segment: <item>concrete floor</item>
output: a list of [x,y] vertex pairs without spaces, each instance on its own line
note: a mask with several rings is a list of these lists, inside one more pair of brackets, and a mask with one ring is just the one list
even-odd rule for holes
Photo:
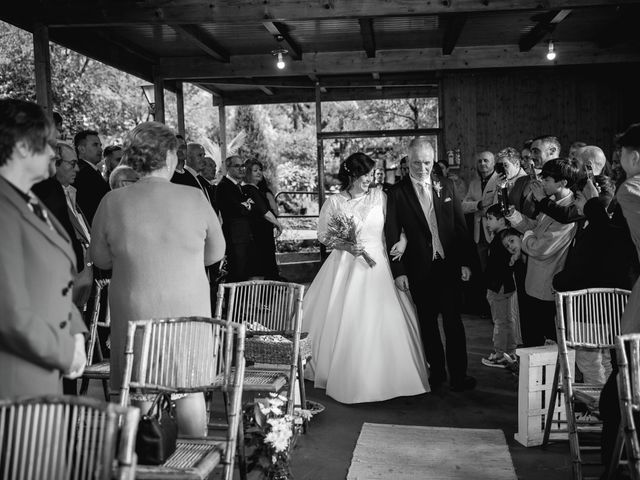
[[[564,442],[552,445],[546,450],[536,447],[525,448],[512,438],[517,429],[517,378],[508,371],[484,366],[479,362],[491,349],[492,321],[465,315],[464,320],[468,337],[469,373],[477,378],[478,386],[474,391],[462,393],[451,392],[445,384],[438,392],[412,397],[403,397],[384,402],[352,405],[340,404],[324,394],[324,390],[314,389],[309,381],[306,385],[308,398],[322,403],[327,409],[312,419],[309,432],[298,440],[292,459],[292,469],[296,480],[337,480],[346,478],[354,448],[362,426],[364,422],[469,428],[501,429],[505,434],[518,479],[523,480],[557,480],[571,478],[571,468],[568,444]],[[481,471],[475,479],[484,479]]]
[[[311,382],[306,382],[307,397],[324,405],[326,409],[312,419],[308,433],[299,437],[292,456],[292,470],[295,480],[339,480],[346,479],[354,448],[362,426],[366,422],[378,423],[469,428],[499,429],[504,431],[518,480],[562,480],[571,478],[571,468],[568,442],[558,442],[543,450],[539,447],[525,448],[512,438],[517,430],[517,399],[518,379],[506,370],[486,367],[481,364],[481,358],[491,352],[492,321],[474,316],[463,316],[467,334],[469,373],[477,378],[479,386],[473,391],[461,393],[450,392],[446,383],[438,392],[412,397],[402,397],[383,402],[349,405],[339,403],[324,394],[324,390],[314,389]],[[101,382],[91,381],[89,395],[102,399]],[[602,472],[601,467],[593,467],[589,472],[597,476]],[[479,473],[473,480],[492,480]]]

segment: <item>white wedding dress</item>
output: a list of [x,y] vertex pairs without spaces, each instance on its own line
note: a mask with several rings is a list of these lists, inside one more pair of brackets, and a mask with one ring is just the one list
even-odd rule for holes
[[429,391],[426,363],[414,308],[409,298],[395,287],[386,252],[383,234],[386,195],[379,189],[372,189],[367,195],[351,200],[340,194],[332,195],[322,207],[318,227],[318,239],[325,244],[327,240],[327,221],[334,213],[341,212],[353,216],[359,228],[359,240],[377,264],[371,268],[362,257],[356,257],[345,251],[334,249],[315,278],[304,299],[303,331],[308,332],[312,345],[312,358],[306,370],[306,377],[314,380],[316,388],[325,388],[327,395],[343,403],[356,403],[380,401],[396,397],[421,394]]

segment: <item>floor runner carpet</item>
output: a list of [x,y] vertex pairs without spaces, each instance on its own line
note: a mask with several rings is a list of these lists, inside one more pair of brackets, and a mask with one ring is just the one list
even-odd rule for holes
[[358,439],[349,470],[347,480],[374,480],[383,479],[406,480],[452,480],[456,479],[475,480],[517,480],[503,432],[498,430],[392,425],[365,423]]

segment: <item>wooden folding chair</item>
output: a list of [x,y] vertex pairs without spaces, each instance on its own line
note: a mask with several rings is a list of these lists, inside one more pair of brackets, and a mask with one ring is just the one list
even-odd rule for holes
[[133,480],[136,462],[135,441],[140,413],[138,408],[124,407],[90,398],[73,396],[43,397],[12,400],[0,400],[0,479],[38,480],[66,480],[70,479],[87,480]]
[[[110,280],[108,279],[95,280],[95,301],[93,307],[91,319],[89,340],[87,346],[87,364],[83,373],[80,391],[80,395],[85,395],[88,390],[89,380],[101,380],[106,401],[110,401],[109,379],[110,381],[110,360],[104,360],[104,356],[99,342],[98,331],[99,327],[106,328],[110,328],[110,315],[108,301],[102,304],[101,299],[101,295],[104,288],[108,287]],[[100,316],[101,308],[107,309],[103,323],[100,320]],[[94,353],[97,359],[94,363]]]
[[[305,286],[293,283],[257,280],[237,283],[220,284],[218,290],[215,317],[219,318],[223,317],[235,322],[244,323],[247,327],[247,337],[245,349],[245,359],[256,365],[247,367],[245,374],[244,392],[278,392],[288,385],[287,401],[287,413],[293,416],[295,405],[295,385],[296,379],[299,387],[301,408],[306,408],[306,395],[301,363],[311,356],[311,345],[307,338],[301,339],[302,315],[302,305]],[[305,420],[303,428],[308,428]]]
[[[614,347],[615,338],[620,332],[620,320],[630,292],[626,290],[611,288],[594,288],[582,290],[556,293],[556,322],[558,346],[558,357],[543,438],[543,448],[548,444],[552,424],[566,424],[566,428],[553,431],[557,433],[568,432],[574,479],[583,479],[583,462],[578,434],[589,432],[601,432],[601,421],[577,421],[573,404],[580,403],[588,407],[597,404],[603,385],[579,383],[575,383],[569,361],[568,349],[610,349]],[[564,393],[566,420],[553,419],[558,392]],[[558,378],[562,374],[561,384]]]
[[227,426],[225,439],[179,437],[176,450],[162,466],[137,465],[135,478],[142,479],[168,478],[175,479],[204,479],[209,477],[216,466],[222,463],[224,480],[232,480],[238,432],[242,413],[241,399],[243,386],[245,329],[244,325],[220,320],[200,317],[183,317],[185,318],[141,320],[129,323],[125,354],[126,360],[120,400],[122,405],[127,405],[131,388],[147,393],[184,393],[222,391],[227,394],[226,410]]
[[640,444],[636,427],[637,416],[640,411],[640,334],[626,334],[616,337],[616,355],[619,369],[617,379],[621,418],[619,430],[610,465],[609,464],[607,479],[613,479],[620,461],[623,448],[626,452],[626,463],[632,480],[640,480]]

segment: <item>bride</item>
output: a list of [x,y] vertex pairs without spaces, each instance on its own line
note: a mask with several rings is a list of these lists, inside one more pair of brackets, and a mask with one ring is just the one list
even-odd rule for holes
[[[303,331],[307,331],[312,344],[312,357],[305,376],[312,378],[317,388],[325,388],[328,395],[343,403],[356,403],[380,401],[396,397],[421,394],[430,391],[425,359],[413,305],[406,294],[396,289],[391,272],[383,238],[386,198],[381,189],[369,189],[374,162],[364,153],[354,153],[341,164],[338,176],[342,185],[340,193],[329,197],[321,209],[318,227],[318,238],[323,244],[333,247],[333,251],[327,259],[311,285],[304,300]],[[345,214],[354,218],[359,229],[357,245],[335,244],[327,235],[328,220],[335,214]],[[377,264],[371,268],[362,256],[365,250]]]

